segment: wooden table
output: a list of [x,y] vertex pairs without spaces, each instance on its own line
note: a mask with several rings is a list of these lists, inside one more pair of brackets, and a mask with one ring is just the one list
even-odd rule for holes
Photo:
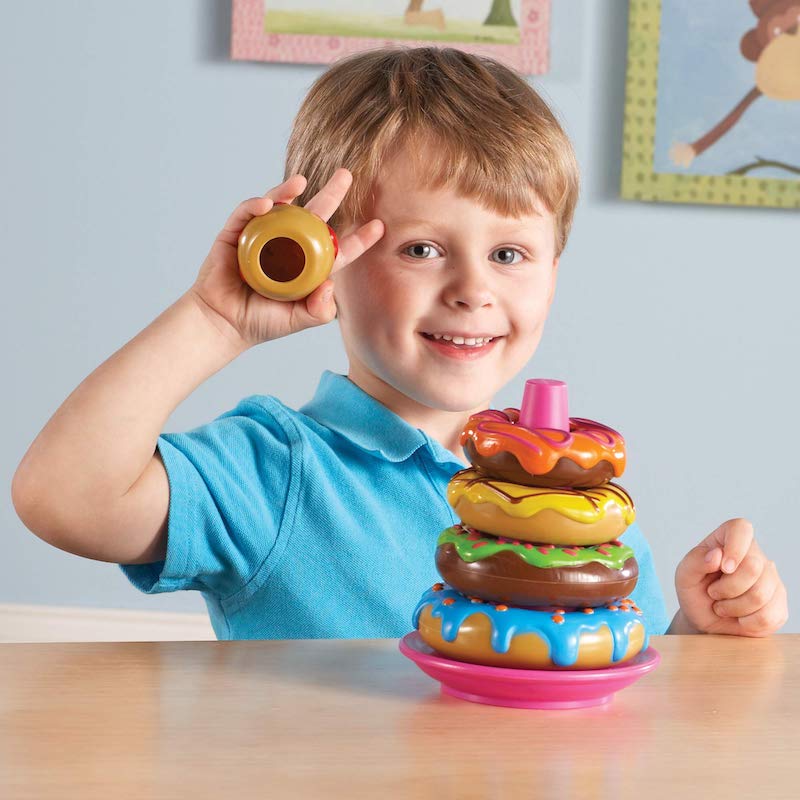
[[533,711],[480,705],[441,695],[437,684],[399,653],[396,640],[341,640],[0,645],[0,798],[38,798],[270,798],[497,798],[795,798],[800,797],[800,635],[778,635],[765,639],[706,636],[652,636],[651,643],[663,655],[660,667],[617,695],[609,706],[569,711]]

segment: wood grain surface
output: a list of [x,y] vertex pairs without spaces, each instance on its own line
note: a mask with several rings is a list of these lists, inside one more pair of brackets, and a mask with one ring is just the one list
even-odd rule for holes
[[0,646],[0,798],[31,798],[270,797],[499,798],[798,798],[800,792],[800,635],[777,635],[764,639],[711,636],[654,636],[650,643],[663,655],[659,668],[622,692],[606,707],[565,711],[533,711],[480,705],[441,695],[438,685],[398,652],[396,640],[305,640],[283,641],[5,644]]

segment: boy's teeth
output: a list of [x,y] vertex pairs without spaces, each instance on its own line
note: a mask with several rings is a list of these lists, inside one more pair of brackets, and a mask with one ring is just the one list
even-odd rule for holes
[[492,337],[470,338],[465,338],[458,336],[452,336],[441,334],[433,334],[434,339],[438,340],[443,339],[451,342],[456,345],[477,346],[482,346],[492,340]]

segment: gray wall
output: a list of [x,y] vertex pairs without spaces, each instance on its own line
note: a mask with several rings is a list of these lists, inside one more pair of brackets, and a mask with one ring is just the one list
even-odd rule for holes
[[[2,148],[2,337],[5,432],[0,467],[6,488],[25,449],[60,403],[86,375],[169,305],[191,284],[215,234],[237,202],[280,182],[285,141],[302,96],[323,67],[232,62],[228,58],[229,4],[226,0],[20,3],[2,2]],[[670,613],[676,609],[672,575],[680,557],[727,517],[750,517],[763,547],[779,565],[795,612],[785,630],[798,631],[797,475],[800,434],[790,411],[798,395],[797,358],[800,282],[795,255],[799,218],[789,211],[638,204],[618,200],[627,21],[622,1],[554,3],[551,72],[535,82],[555,107],[576,145],[585,183],[572,237],[562,261],[560,283],[544,339],[528,370],[496,396],[495,405],[517,405],[526,376],[558,377],[570,383],[572,413],[605,421],[625,433],[630,461],[623,483],[637,502],[640,525],[652,544]],[[0,505],[4,543],[0,572],[0,602],[204,611],[199,594],[140,596],[114,566],[80,559],[50,547],[25,530],[14,512],[7,489]],[[249,393],[272,393],[296,408],[311,395],[323,368],[346,372],[346,359],[334,324],[252,350],[201,387],[169,418],[168,430],[182,430],[208,421]]]

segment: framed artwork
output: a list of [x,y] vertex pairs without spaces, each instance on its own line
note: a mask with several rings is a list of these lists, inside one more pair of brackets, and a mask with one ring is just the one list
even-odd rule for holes
[[791,0],[630,0],[629,35],[621,188],[623,198],[651,201],[800,208],[800,1]]
[[353,52],[395,44],[448,46],[497,59],[523,74],[542,74],[548,70],[550,0],[327,0],[233,0],[231,55],[232,59],[308,63],[328,63]]

